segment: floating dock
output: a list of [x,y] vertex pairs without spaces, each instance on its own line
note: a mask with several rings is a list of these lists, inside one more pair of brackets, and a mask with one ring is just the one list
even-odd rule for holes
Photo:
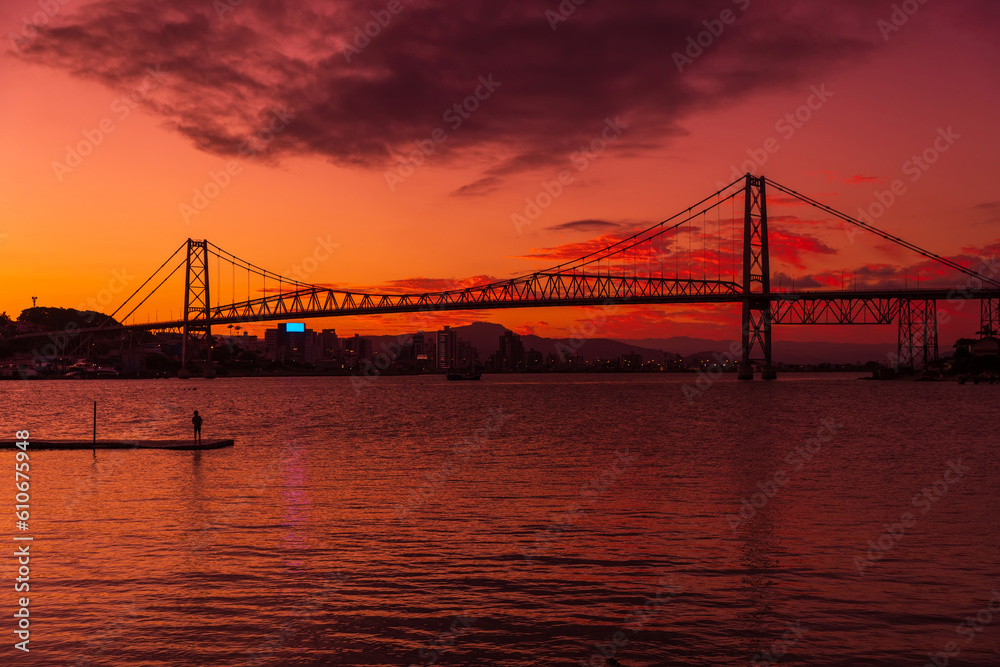
[[[37,450],[57,450],[130,449],[185,450],[209,450],[233,447],[235,443],[233,439],[205,441],[200,443],[182,440],[99,440],[95,442],[91,440],[29,440],[28,451]],[[15,441],[8,440],[0,443],[0,449],[12,450],[16,448]]]

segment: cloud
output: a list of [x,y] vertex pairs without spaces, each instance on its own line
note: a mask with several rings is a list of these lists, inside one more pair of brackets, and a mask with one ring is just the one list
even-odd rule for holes
[[[448,134],[429,159],[445,165],[461,160],[481,173],[456,193],[477,195],[497,188],[512,175],[566,162],[571,154],[601,131],[606,118],[620,116],[633,125],[615,144],[629,154],[642,155],[683,131],[683,121],[695,112],[726,106],[755,94],[803,85],[843,64],[861,59],[879,43],[877,31],[862,35],[853,26],[874,22],[884,9],[859,0],[839,3],[757,0],[695,62],[679,73],[673,56],[733,2],[721,0],[695,4],[624,0],[613,3],[587,3],[553,30],[544,13],[558,4],[527,1],[402,2],[403,10],[380,28],[370,13],[384,10],[383,3],[309,2],[291,4],[270,0],[235,4],[202,0],[97,0],[68,15],[60,14],[20,49],[20,57],[125,91],[139,83],[149,67],[159,67],[167,81],[148,106],[173,130],[201,150],[221,156],[241,156],[249,139],[263,136],[259,151],[272,159],[298,155],[319,156],[339,165],[385,169],[427,142],[437,127]],[[446,114],[481,89],[480,76],[495,82],[494,90],[456,125]],[[267,130],[275,113],[295,113],[287,128],[271,137]],[[374,34],[362,50],[346,53],[367,27]]]
[[584,241],[562,244],[555,246],[537,249],[533,248],[529,253],[520,257],[530,259],[541,259],[561,262],[574,260],[601,250],[622,240],[630,235],[626,233],[605,234]]
[[975,214],[983,218],[973,223],[975,225],[994,224],[1000,222],[1000,201],[993,202],[985,202],[972,207]]
[[830,286],[827,284],[819,281],[813,276],[794,276],[781,272],[773,274],[771,284],[772,290],[790,291],[794,285],[795,290],[804,289],[816,289]]
[[600,220],[588,219],[590,220],[581,220],[563,223],[546,228],[555,231],[574,231],[597,232],[620,228],[622,225],[618,223]]
[[815,172],[805,172],[809,175],[816,174],[826,176],[827,180],[831,182],[837,181],[852,185],[869,184],[877,184],[885,181],[884,177],[876,176],[870,176],[858,174],[846,176],[830,171],[821,171]]
[[504,279],[486,275],[480,275],[462,279],[413,277],[389,281],[380,285],[347,287],[341,286],[335,289],[373,294],[420,294],[459,290],[500,282]]
[[885,181],[884,177],[874,176],[855,175],[845,179],[844,183],[853,184],[877,184]]
[[807,254],[816,255],[832,255],[838,252],[816,236],[810,234],[794,233],[773,229],[769,229],[768,239],[769,243],[769,252],[772,265],[775,261],[786,262],[797,269],[804,270],[806,266],[803,256]]
[[[976,281],[964,274],[943,265],[934,260],[909,252],[909,261],[902,259],[900,263],[868,263],[846,269],[821,272],[795,277],[795,288],[840,289],[843,284],[850,289],[856,285],[858,289],[899,288],[907,287],[912,288],[947,289],[963,290],[977,287]],[[989,277],[998,278],[1000,271],[997,261],[1000,256],[1000,238],[982,247],[964,247],[960,253],[946,258]],[[790,278],[782,274],[775,274],[775,280],[781,275],[784,288],[789,286]]]

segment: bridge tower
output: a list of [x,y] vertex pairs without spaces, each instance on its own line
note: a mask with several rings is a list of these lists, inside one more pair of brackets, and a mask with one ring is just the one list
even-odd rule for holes
[[212,366],[212,343],[210,317],[210,291],[208,245],[206,240],[196,241],[189,238],[187,242],[187,250],[183,320],[183,329],[180,377],[190,377],[190,371],[187,367],[188,350],[189,344],[197,351],[203,341],[207,347],[207,365],[205,369],[205,377],[211,377],[214,372]]
[[938,360],[938,341],[937,302],[933,299],[900,299],[898,339],[898,366],[918,371],[926,369],[930,363]]
[[983,298],[981,301],[981,327],[978,333],[980,336],[985,338],[989,337],[993,338],[1000,337],[1000,299],[992,298]]
[[743,380],[753,380],[753,361],[763,363],[762,380],[776,379],[776,371],[772,365],[771,349],[772,337],[771,299],[765,178],[755,177],[748,173],[746,177],[743,276],[742,351],[738,377]]

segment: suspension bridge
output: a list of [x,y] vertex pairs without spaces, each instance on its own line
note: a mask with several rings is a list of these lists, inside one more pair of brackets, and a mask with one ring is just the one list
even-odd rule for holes
[[[766,380],[777,376],[772,361],[772,332],[774,325],[898,325],[898,365],[919,370],[938,358],[938,303],[945,300],[981,300],[981,334],[995,336],[1000,328],[1000,280],[911,243],[769,179],[748,174],[678,214],[598,250],[542,271],[481,285],[427,293],[385,294],[339,290],[284,277],[243,259],[205,240],[187,240],[101,325],[71,332],[81,339],[132,332],[182,331],[182,369],[197,355],[211,360],[212,328],[277,320],[510,308],[661,304],[741,304],[742,310],[740,378],[752,380],[755,363]],[[939,278],[952,273],[951,287],[868,285],[863,288],[773,289],[769,244],[767,191],[777,192],[783,203],[813,207],[851,233],[867,232],[917,255],[937,269]],[[121,313],[124,323],[181,268],[185,281],[180,319],[118,325],[113,319]],[[231,279],[222,284],[227,270]]]

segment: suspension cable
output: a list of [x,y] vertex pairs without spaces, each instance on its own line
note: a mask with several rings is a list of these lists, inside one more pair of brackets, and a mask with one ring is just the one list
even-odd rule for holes
[[965,274],[982,280],[1000,286],[1000,281],[989,278],[952,260],[943,257],[880,229],[856,219],[816,200],[770,180],[764,179],[769,183],[781,191],[827,213],[875,234],[882,238],[919,254],[924,257],[940,263]]
[[185,265],[186,260],[177,265],[161,282],[156,288],[155,288],[126,315],[125,320],[130,316],[147,300],[171,277],[176,273],[178,269]]
[[103,327],[114,318],[117,313],[124,308],[126,304],[148,284],[176,255],[179,251],[187,245],[187,241],[184,241],[171,255],[155,272],[126,299],[113,313],[111,313],[99,327]]

